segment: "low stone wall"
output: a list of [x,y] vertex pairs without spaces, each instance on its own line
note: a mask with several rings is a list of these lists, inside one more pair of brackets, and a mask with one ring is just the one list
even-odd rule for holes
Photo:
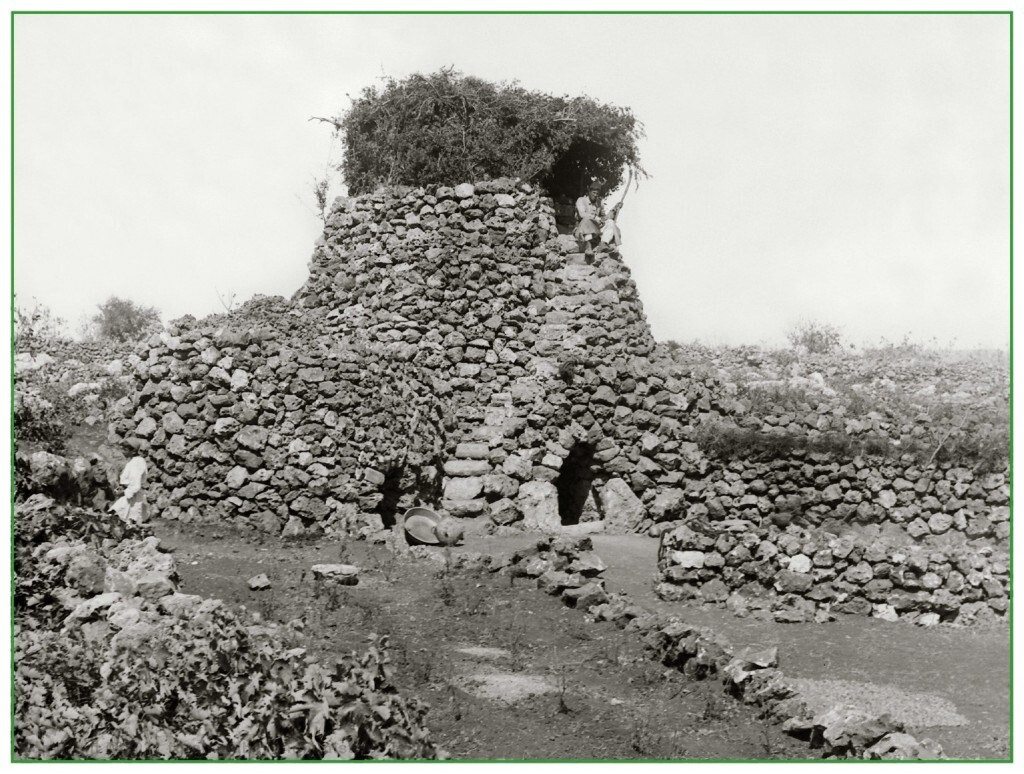
[[1009,559],[1007,551],[977,545],[946,547],[896,543],[892,538],[841,536],[792,526],[784,530],[771,526],[751,529],[740,523],[736,533],[695,523],[691,526],[681,525],[662,534],[659,550],[659,595],[669,600],[700,599],[710,602],[726,602],[734,594],[755,598],[770,597],[777,621],[827,620],[829,612],[842,612],[931,624],[941,620],[969,623],[978,617],[1006,614],[1009,604]]
[[822,749],[826,757],[874,759],[944,759],[942,747],[930,739],[917,740],[889,716],[841,703],[821,711],[813,711],[797,689],[780,671],[776,647],[760,651],[748,647],[735,652],[731,645],[708,628],[689,625],[676,616],[652,613],[622,594],[608,594],[599,576],[605,565],[593,551],[590,538],[548,537],[539,540],[534,548],[516,552],[500,561],[492,561],[487,569],[535,579],[539,589],[551,594],[560,594],[564,603],[588,613],[594,620],[607,621],[641,636],[643,645],[657,660],[693,679],[720,678],[726,690],[737,699],[761,708],[789,734],[806,740],[814,749]]
[[631,618],[626,625],[643,634],[644,643],[662,662],[696,678],[719,675],[729,693],[744,702],[764,708],[769,717],[782,723],[783,731],[805,740],[814,748],[822,748],[826,757],[835,758],[938,760],[945,757],[940,745],[929,739],[917,740],[887,714],[879,714],[853,706],[839,704],[820,712],[814,712],[778,667],[777,648],[761,650],[745,648],[735,653],[706,628],[691,626],[673,616],[647,615]]

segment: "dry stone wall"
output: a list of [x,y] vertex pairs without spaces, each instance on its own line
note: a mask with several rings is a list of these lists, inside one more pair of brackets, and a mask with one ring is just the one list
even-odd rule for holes
[[937,547],[887,535],[840,535],[792,526],[782,530],[772,526],[754,528],[741,523],[734,532],[706,528],[696,521],[663,533],[659,550],[659,595],[669,600],[698,599],[745,608],[745,598],[770,599],[774,620],[790,622],[826,621],[832,613],[853,613],[930,625],[943,621],[969,622],[1007,613],[1009,605],[1009,555],[1007,549],[975,544]]
[[881,460],[859,456],[847,461],[828,454],[797,452],[788,457],[769,461],[743,460],[709,464],[707,475],[686,482],[687,516],[712,521],[741,518],[756,524],[769,520],[783,528],[795,520],[806,526],[875,525],[897,527],[916,539],[940,538],[954,544],[979,539],[1005,543],[1009,536],[1009,486],[1006,473],[976,473],[968,468],[943,462],[927,468],[911,460]]
[[[937,452],[945,435],[932,419],[936,405],[926,408],[938,380],[945,380],[942,398],[956,406],[956,415],[975,421],[975,408],[983,419],[998,422],[999,406],[1008,403],[1008,390],[999,381],[998,366],[981,372],[975,363],[901,365],[877,358],[806,356],[807,363],[791,363],[786,379],[765,379],[779,374],[763,365],[764,353],[753,353],[738,362],[722,362],[722,352],[687,353],[688,358],[704,357],[705,362],[665,362],[666,372],[690,385],[691,421],[685,436],[700,443],[710,456],[703,468],[686,482],[686,516],[714,521],[744,517],[756,524],[768,519],[782,527],[795,520],[804,526],[881,524],[907,532],[916,539],[940,538],[954,543],[980,539],[1005,544],[1009,534],[1009,471],[1006,464],[983,465],[934,459],[927,462],[898,448],[927,437],[926,449]],[[718,454],[718,433],[745,430],[762,434],[758,445]],[[812,448],[828,434],[838,449],[826,452]],[[839,395],[827,385],[833,379],[856,388]],[[863,404],[881,409],[851,408],[851,394]],[[858,450],[874,441],[885,453]],[[754,407],[752,394],[766,406]],[[741,399],[736,396],[740,385],[747,394]]]
[[134,374],[136,388],[111,431],[115,442],[153,458],[167,515],[194,515],[210,511],[258,522],[269,530],[298,517],[302,528],[344,524],[418,502],[461,516],[487,516],[495,523],[544,528],[603,518],[612,530],[634,530],[651,525],[650,514],[682,517],[668,491],[678,488],[701,457],[694,444],[684,440],[689,385],[664,373],[649,358],[655,346],[630,271],[617,255],[581,255],[574,240],[557,233],[551,203],[526,183],[501,180],[432,189],[391,189],[335,203],[310,265],[310,278],[291,300],[258,299],[235,313],[197,321],[186,317],[141,350]]
[[236,313],[202,321],[184,318],[150,341],[132,366],[137,391],[116,406],[121,415],[110,427],[111,440],[151,460],[158,509],[166,518],[244,519],[268,531],[298,534],[311,529],[382,529],[403,501],[410,505],[437,487],[435,463],[444,446],[445,412],[430,385],[420,382],[421,372],[393,359],[371,343],[325,336],[294,314],[284,299],[257,299]]
[[[147,343],[132,361],[134,392],[121,403],[110,436],[129,451],[150,457],[161,511],[172,517],[241,518],[269,530],[380,529],[406,507],[421,503],[459,517],[487,517],[495,524],[546,530],[578,522],[601,521],[606,531],[668,530],[680,522],[703,521],[721,533],[740,522],[752,536],[787,527],[825,530],[858,522],[887,525],[914,538],[957,545],[972,540],[1003,543],[1008,531],[1007,474],[976,475],[968,468],[864,457],[848,460],[806,451],[775,460],[708,458],[698,445],[702,422],[744,418],[733,388],[716,375],[687,372],[655,345],[629,269],[617,254],[582,255],[572,237],[557,234],[552,203],[527,183],[503,179],[453,187],[389,188],[356,198],[335,200],[310,263],[308,280],[291,299],[256,299],[235,312],[198,321],[187,317]],[[666,580],[687,588],[695,579],[669,577],[670,562],[662,567]],[[672,544],[671,551],[706,550]]]
[[458,422],[449,440],[441,507],[459,517],[487,514],[499,525],[522,521],[529,527],[544,528],[605,516],[618,529],[637,529],[647,516],[641,498],[653,499],[660,488],[677,486],[683,478],[684,455],[695,451],[679,443],[686,386],[659,373],[648,358],[655,346],[628,269],[619,257],[579,255],[574,239],[558,236],[551,204],[527,184],[500,180],[474,185],[392,191],[336,202],[311,267],[311,278],[296,298],[309,315],[339,334],[360,329],[401,357],[432,371]]

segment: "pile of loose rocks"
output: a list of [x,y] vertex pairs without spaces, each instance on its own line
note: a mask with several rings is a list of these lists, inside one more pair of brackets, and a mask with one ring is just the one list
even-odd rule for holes
[[605,564],[594,551],[590,537],[549,536],[539,540],[533,548],[516,552],[500,561],[490,563],[491,572],[504,571],[514,576],[535,579],[538,588],[551,595],[559,595],[566,605],[584,610],[590,609],[605,602],[609,599],[604,587],[604,580],[600,577],[606,568]]
[[955,545],[939,548],[889,536],[856,537],[791,526],[781,530],[773,525],[757,528],[747,522],[734,522],[725,529],[713,524],[694,522],[664,532],[659,549],[659,596],[671,600],[696,599],[744,607],[743,598],[770,598],[776,621],[828,620],[830,612],[869,615],[889,620],[901,619],[929,625],[943,621],[972,622],[975,618],[1006,614],[1009,606],[1009,552],[984,545]]

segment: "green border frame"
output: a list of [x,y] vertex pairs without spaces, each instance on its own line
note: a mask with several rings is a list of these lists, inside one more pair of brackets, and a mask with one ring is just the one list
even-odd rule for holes
[[[1014,416],[1014,137],[1014,10],[250,10],[11,10],[10,14],[10,367],[10,515],[10,674],[14,675],[14,406],[14,117],[14,24],[16,16],[57,15],[178,15],[201,16],[224,15],[364,15],[388,16],[399,15],[589,15],[720,15],[724,16],[811,15],[992,15],[1009,16],[1010,40],[1010,438],[1009,462],[1010,474],[1010,609],[1008,615],[1010,637],[1010,759],[981,759],[907,762],[912,763],[1012,763],[1014,759],[1014,595],[1014,498],[1013,494],[1014,446],[1013,428]],[[158,760],[90,761],[17,759],[14,755],[14,683],[11,679],[10,696],[10,737],[11,763],[135,763],[264,763],[339,763],[334,761],[256,761],[227,759],[220,761]],[[528,761],[512,761],[497,759],[464,759],[459,761],[421,762],[459,764],[484,763],[612,763],[623,764],[646,763],[688,763],[688,761],[652,761],[644,759],[617,761],[598,759],[532,759]],[[853,763],[853,761],[810,759],[765,760],[759,759],[716,759],[691,763]],[[382,761],[377,763],[400,763],[396,761]]]

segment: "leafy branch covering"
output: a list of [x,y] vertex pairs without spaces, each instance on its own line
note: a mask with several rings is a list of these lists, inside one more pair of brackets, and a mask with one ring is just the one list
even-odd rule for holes
[[621,183],[628,169],[636,177],[647,176],[641,165],[637,145],[644,129],[628,108],[601,104],[586,96],[555,96],[522,88],[516,83],[493,83],[446,68],[428,75],[415,74],[401,81],[386,77],[382,88],[366,87],[343,115],[328,120],[342,137],[345,148],[341,170],[352,196],[370,192],[382,185],[448,185],[502,177],[517,177],[540,185],[553,196],[578,196],[582,179],[594,177],[611,189]]

